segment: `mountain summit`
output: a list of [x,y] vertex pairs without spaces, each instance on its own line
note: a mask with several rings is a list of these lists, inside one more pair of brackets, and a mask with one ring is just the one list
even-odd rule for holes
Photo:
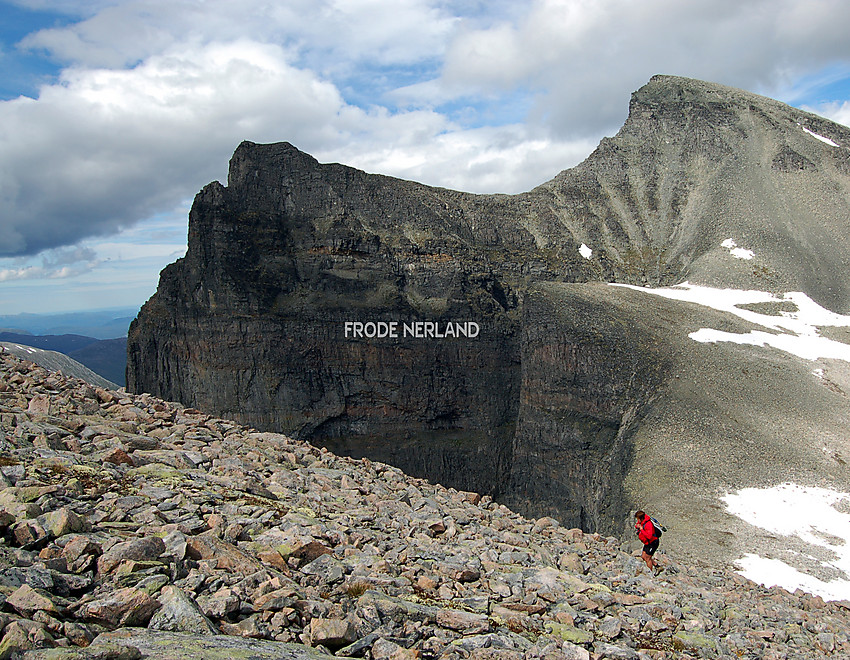
[[[163,271],[158,289],[131,326],[128,343],[128,389],[171,399],[266,430],[281,431],[352,456],[369,456],[450,486],[487,493],[529,515],[552,515],[568,526],[627,535],[633,508],[663,512],[672,529],[664,540],[686,556],[727,559],[747,551],[799,563],[777,539],[726,512],[721,497],[745,487],[770,487],[783,482],[841,488],[850,482],[848,420],[850,293],[846,274],[850,265],[850,129],[766,98],[724,86],[658,75],[632,96],[627,123],[580,164],[529,192],[516,195],[474,195],[362,172],[339,164],[322,164],[289,144],[240,144],[231,161],[227,187],[215,181],[198,193],[191,211],[187,255]],[[446,328],[472,323],[481,330],[474,336],[446,335]],[[806,568],[827,577],[830,568]]]

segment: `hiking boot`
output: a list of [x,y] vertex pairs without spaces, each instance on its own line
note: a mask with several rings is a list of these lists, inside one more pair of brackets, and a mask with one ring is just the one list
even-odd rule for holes
[[653,575],[657,576],[665,569],[660,565],[656,564],[653,570]]

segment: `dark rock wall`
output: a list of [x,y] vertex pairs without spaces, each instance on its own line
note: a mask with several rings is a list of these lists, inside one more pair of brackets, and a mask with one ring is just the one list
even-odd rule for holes
[[644,408],[662,382],[666,361],[657,349],[651,330],[629,321],[611,319],[604,301],[588,297],[578,286],[551,284],[536,287],[525,297],[522,345],[522,384],[517,429],[513,445],[511,481],[504,498],[511,504],[536,516],[551,515],[569,525],[609,532],[621,532],[622,520],[630,505],[621,486],[633,460],[629,436],[636,427]]
[[[467,245],[466,214],[475,215],[476,197],[372,176],[340,166],[322,166],[289,145],[243,145],[234,156],[228,187],[212,183],[197,196],[191,214],[188,256],[163,272],[158,293],[130,329],[131,388],[158,393],[266,429],[280,429],[343,453],[368,456],[397,464],[409,472],[455,486],[496,493],[507,480],[519,389],[518,295],[509,282],[535,261],[521,256],[529,249],[527,233],[507,230],[520,257],[502,254],[501,267],[510,258],[507,278]],[[478,322],[481,333],[473,339],[359,338],[345,336],[345,321],[437,322]],[[483,241],[501,242],[501,235],[482,217]],[[467,210],[449,202],[460,197],[471,200]]]
[[[627,325],[602,312],[612,287],[594,288],[594,282],[668,285],[687,279],[701,284],[782,291],[803,290],[834,311],[850,310],[850,232],[846,231],[850,208],[850,132],[827,121],[752,94],[682,78],[657,77],[633,95],[628,121],[616,136],[605,139],[584,163],[523,195],[473,195],[365,173],[339,164],[323,165],[289,144],[241,144],[232,157],[227,186],[212,182],[199,193],[191,210],[188,255],[163,271],[157,293],[143,308],[128,333],[128,390],[145,391],[265,429],[280,430],[342,452],[392,462],[414,475],[503,497],[529,513],[551,513],[588,529],[618,530],[630,505],[621,485],[631,466],[630,438],[659,382],[664,352],[637,310]],[[475,340],[354,339],[344,335],[345,321],[478,322],[482,332]],[[729,237],[757,254],[753,261],[734,260],[720,243]],[[833,148],[804,133],[803,125],[845,146]],[[594,249],[591,260],[579,255],[582,242]],[[544,283],[583,283],[570,290]]]

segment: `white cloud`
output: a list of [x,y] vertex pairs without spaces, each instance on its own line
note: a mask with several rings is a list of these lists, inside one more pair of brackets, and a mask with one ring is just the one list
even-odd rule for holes
[[[248,37],[262,43],[274,43],[298,53],[313,67],[318,64],[320,69],[346,68],[361,60],[392,64],[409,63],[440,54],[458,19],[435,3],[424,0],[396,0],[390,3],[385,0],[289,0],[284,3],[271,3],[260,0],[247,0],[237,3],[226,0],[207,0],[203,3],[186,0],[137,0],[111,3],[84,20],[69,26],[42,30],[27,37],[22,43],[25,48],[46,50],[61,60],[89,67],[118,67],[132,64],[168,49],[174,42],[193,41],[200,47],[208,43],[233,41]],[[64,10],[87,14],[85,2],[67,2]]]
[[[436,0],[293,0],[287,3],[171,0],[120,1],[38,0],[21,4],[87,17],[68,26],[37,32],[21,44],[68,64],[57,83],[43,87],[38,98],[0,102],[0,255],[28,254],[90,236],[106,235],[174,206],[212,179],[224,179],[228,157],[243,138],[261,142],[286,140],[324,160],[339,161],[377,172],[478,192],[515,192],[535,186],[589,154],[603,132],[614,131],[627,113],[628,95],[658,71],[700,77],[759,90],[790,89],[801,73],[850,59],[850,46],[842,28],[850,18],[850,5],[833,0],[815,3],[792,0],[711,1],[535,0],[527,3]],[[846,121],[847,105],[834,108]]]
[[[559,141],[534,136],[525,126],[516,125],[463,130],[442,120],[440,115],[429,113],[429,120],[417,112],[388,118],[383,125],[374,127],[376,132],[361,144],[335,148],[332,152],[346,163],[368,171],[388,174],[429,184],[480,193],[494,192],[515,193],[530,189],[544,182],[566,167],[576,164],[589,154],[596,145],[593,140]],[[445,131],[438,130],[441,125],[447,127]]]
[[[537,110],[530,118],[548,126],[553,133],[563,135],[590,135],[616,128],[625,117],[626,106],[622,98],[657,73],[677,74],[719,82],[777,96],[788,91],[800,77],[850,58],[850,45],[843,28],[850,20],[850,5],[836,0],[813,3],[796,0],[752,0],[743,3],[732,0],[697,0],[686,3],[664,0],[587,2],[583,0],[535,0],[527,13],[509,23],[505,21],[460,32],[449,47],[441,79],[432,85],[446,98],[462,98],[474,90],[482,94],[496,90],[527,89],[537,92]],[[412,97],[422,90],[412,88]]]
[[[96,267],[100,261],[95,251],[88,247],[76,246],[78,247],[62,248],[44,251],[40,256],[40,264],[27,259],[0,260],[0,282],[20,280],[47,279],[65,279],[77,276],[90,271]],[[12,262],[5,264],[9,267],[3,268],[3,262]]]
[[241,140],[272,141],[295,134],[312,149],[339,135],[334,125],[344,105],[335,87],[287,64],[281,48],[244,41],[229,44],[212,44],[200,49],[177,48],[151,58],[131,70],[87,69],[75,68],[64,71],[60,84],[43,88],[38,101],[22,98],[0,104],[0,201],[4,210],[4,228],[11,240],[0,248],[0,254],[30,253],[92,235],[109,233],[174,204],[213,179],[224,177],[228,156]]
[[182,43],[129,69],[68,68],[57,85],[43,87],[38,100],[22,98],[0,104],[0,202],[4,206],[6,238],[0,254],[31,253],[57,245],[73,243],[84,237],[110,233],[175,204],[213,179],[225,179],[227,159],[243,138],[258,142],[289,141],[323,159],[341,161],[373,171],[482,192],[499,190],[513,193],[539,183],[582,158],[593,148],[593,142],[567,143],[532,137],[523,126],[465,131],[434,111],[416,110],[394,114],[378,107],[367,111],[346,103],[334,85],[288,63],[286,50],[278,46],[244,40],[202,47]]
[[844,101],[842,102],[834,102],[825,104],[820,106],[816,109],[810,110],[846,126],[850,126],[850,101]]

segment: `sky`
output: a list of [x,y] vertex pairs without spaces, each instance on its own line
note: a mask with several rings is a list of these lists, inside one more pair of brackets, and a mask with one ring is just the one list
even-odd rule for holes
[[850,125],[850,2],[838,0],[335,0],[0,0],[0,314],[50,313],[141,305],[156,289],[159,270],[185,253],[188,211],[195,193],[212,180],[225,181],[229,157],[242,140],[261,142],[288,141],[324,162],[340,162],[365,170],[473,192],[519,192],[534,187],[587,157],[602,137],[614,134],[626,118],[630,94],[658,73],[687,76],[744,88]]

